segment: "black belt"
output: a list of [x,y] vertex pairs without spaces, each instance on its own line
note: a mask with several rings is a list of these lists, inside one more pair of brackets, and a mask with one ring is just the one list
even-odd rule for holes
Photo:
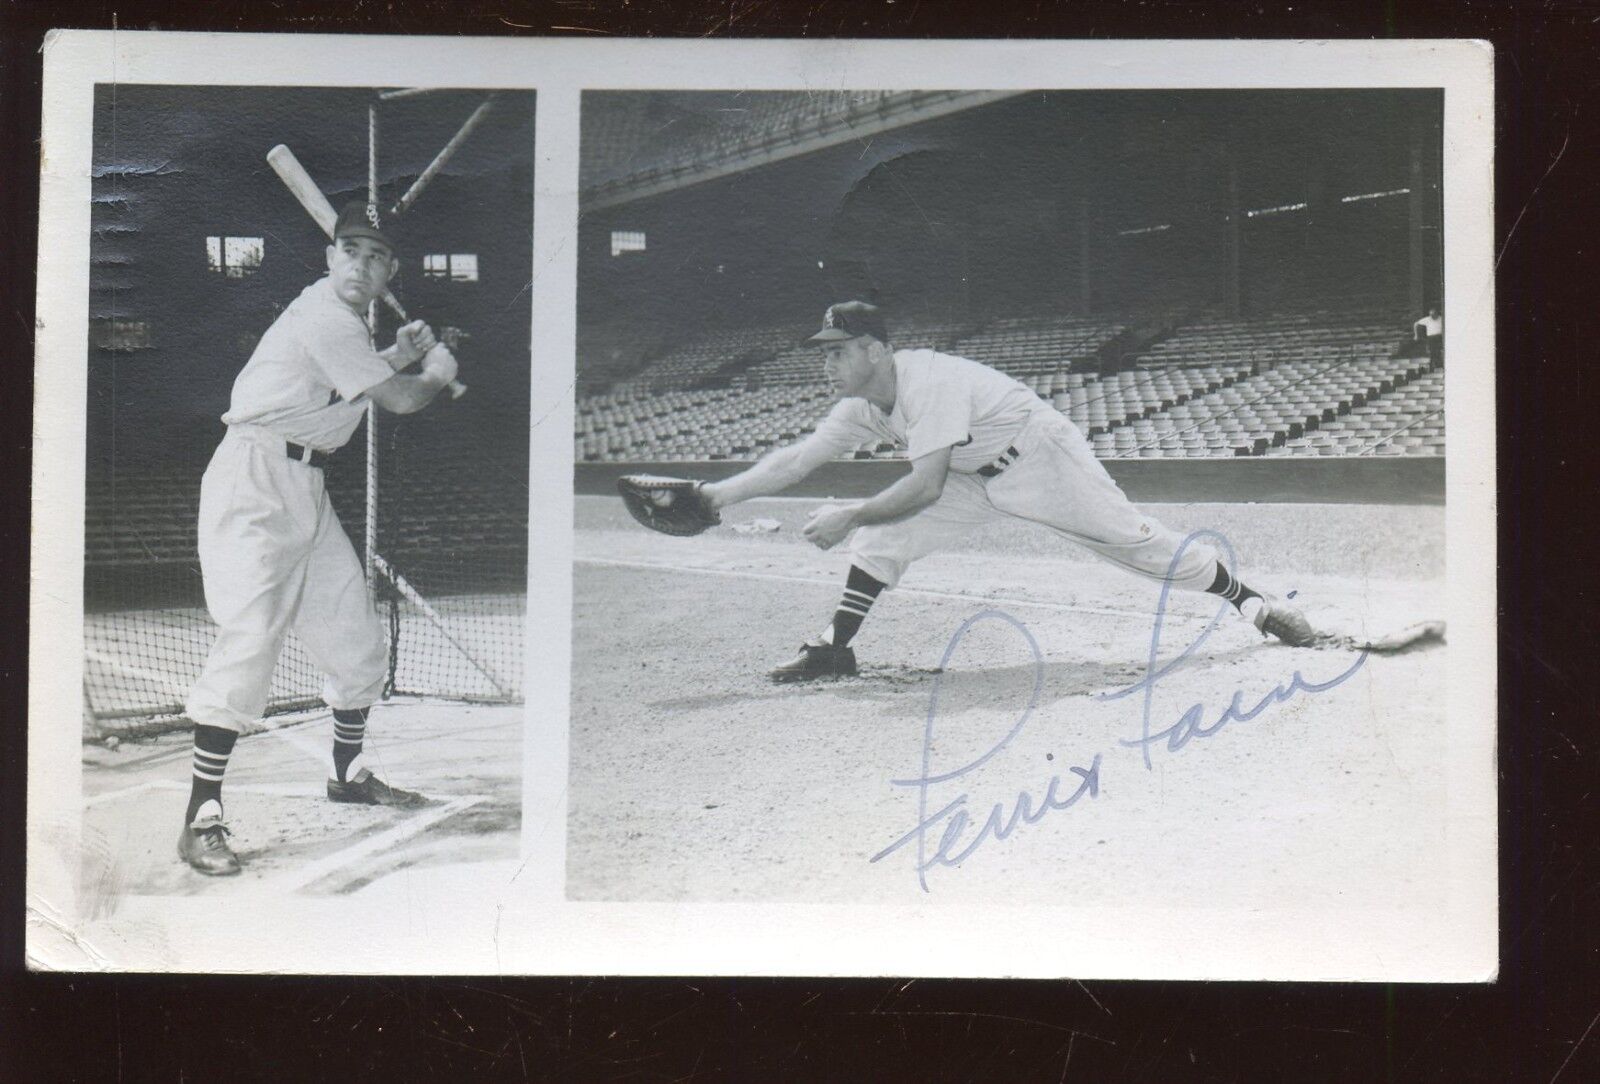
[[998,476],[1006,470],[1018,457],[1019,453],[1014,446],[1009,446],[995,461],[978,469],[976,473],[980,476],[987,478],[993,478]]
[[286,454],[289,458],[303,463],[309,466],[319,468],[324,467],[330,458],[331,453],[319,451],[290,441],[285,441]]

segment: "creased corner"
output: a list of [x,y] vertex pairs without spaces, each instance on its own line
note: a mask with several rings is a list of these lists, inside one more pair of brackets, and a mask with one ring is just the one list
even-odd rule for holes
[[83,935],[52,904],[30,895],[25,912],[26,946],[25,956],[27,968],[34,971],[105,972],[113,969],[112,960]]

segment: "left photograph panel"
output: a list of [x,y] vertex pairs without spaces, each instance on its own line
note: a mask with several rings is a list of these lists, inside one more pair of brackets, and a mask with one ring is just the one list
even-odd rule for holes
[[85,492],[82,891],[103,914],[122,896],[356,894],[402,869],[515,862],[518,857],[528,534],[531,231],[533,210],[534,94],[526,91],[102,85],[95,87]]

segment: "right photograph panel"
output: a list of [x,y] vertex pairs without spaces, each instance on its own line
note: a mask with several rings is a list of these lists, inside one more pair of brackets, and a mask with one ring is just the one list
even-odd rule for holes
[[1446,696],[1442,91],[1342,90],[587,92],[583,95],[577,311],[573,653],[566,895],[572,900],[1113,905],[1121,901],[1187,900],[1234,912],[1323,893],[1374,912],[1444,906],[1448,792],[1436,764]]

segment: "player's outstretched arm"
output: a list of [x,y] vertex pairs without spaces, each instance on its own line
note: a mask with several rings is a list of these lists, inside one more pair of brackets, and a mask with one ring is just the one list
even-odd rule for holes
[[701,492],[714,510],[739,502],[778,493],[802,480],[836,455],[838,450],[830,443],[818,440],[814,434],[802,442],[770,452],[750,468],[727,479],[705,484]]
[[441,344],[436,344],[422,359],[422,371],[417,374],[397,373],[367,391],[367,396],[381,408],[392,413],[405,414],[419,411],[456,377],[458,369],[454,356]]
[[913,460],[909,473],[867,500],[826,506],[815,511],[802,529],[802,536],[824,550],[830,548],[859,526],[891,521],[916,513],[941,498],[953,449],[945,447]]
[[855,526],[886,522],[917,512],[938,500],[942,494],[952,455],[952,448],[945,447],[911,461],[910,472],[871,498],[856,505],[852,516]]

